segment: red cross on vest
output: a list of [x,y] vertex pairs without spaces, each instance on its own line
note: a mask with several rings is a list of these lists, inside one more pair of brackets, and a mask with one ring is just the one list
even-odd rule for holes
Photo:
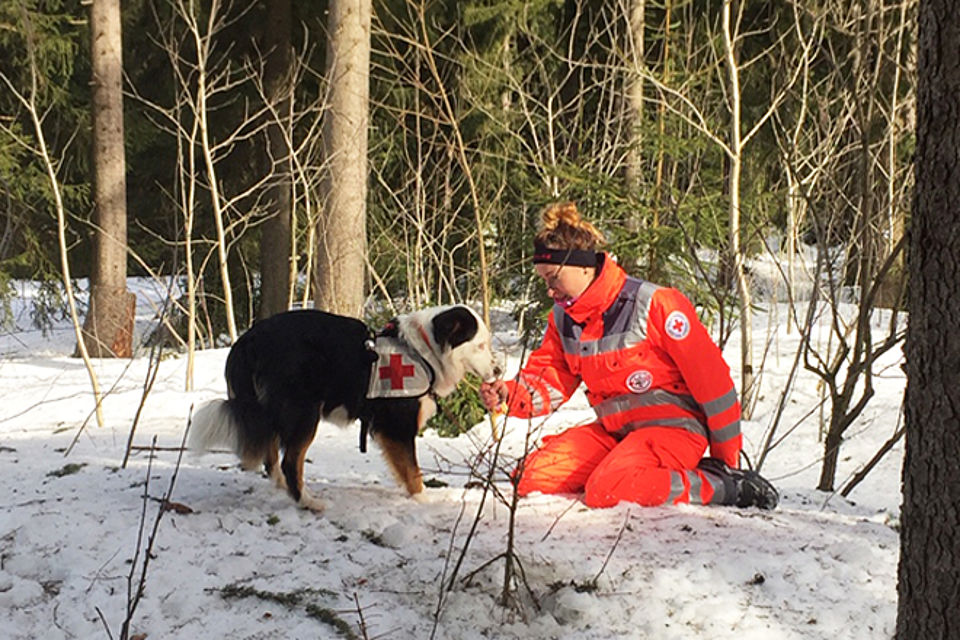
[[388,366],[379,367],[379,376],[381,380],[390,379],[390,383],[391,389],[404,389],[404,378],[415,376],[415,370],[413,365],[404,365],[402,354],[395,353],[390,355],[390,361]]

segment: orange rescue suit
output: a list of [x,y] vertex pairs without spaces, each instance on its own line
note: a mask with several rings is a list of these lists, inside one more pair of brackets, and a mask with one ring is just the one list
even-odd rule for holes
[[724,502],[724,489],[718,479],[695,468],[709,445],[710,455],[736,468],[741,447],[740,406],[729,368],[688,299],[678,291],[630,277],[606,254],[602,253],[598,276],[570,307],[554,306],[541,347],[534,351],[516,379],[508,382],[508,413],[514,417],[532,417],[550,414],[584,382],[588,399],[599,421],[570,429],[558,435],[545,437],[541,448],[528,455],[519,470],[519,493],[584,493],[588,506],[611,506],[624,499],[646,505],[686,502],[701,504]]

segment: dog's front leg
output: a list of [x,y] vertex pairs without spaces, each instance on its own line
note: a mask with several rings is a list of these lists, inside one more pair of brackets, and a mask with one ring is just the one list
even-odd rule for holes
[[414,439],[400,441],[386,437],[378,438],[378,443],[388,464],[393,472],[399,483],[403,485],[411,496],[415,496],[423,491],[422,473],[416,460],[415,443]]

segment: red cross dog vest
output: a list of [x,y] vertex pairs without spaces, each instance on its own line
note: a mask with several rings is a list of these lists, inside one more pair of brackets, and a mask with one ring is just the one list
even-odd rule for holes
[[375,341],[374,350],[378,356],[372,367],[367,394],[367,398],[413,398],[422,396],[429,392],[433,378],[432,371],[425,360],[405,342],[395,337],[377,335]]

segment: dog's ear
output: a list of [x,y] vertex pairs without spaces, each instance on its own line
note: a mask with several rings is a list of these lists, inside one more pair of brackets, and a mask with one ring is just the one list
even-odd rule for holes
[[442,347],[454,348],[470,340],[478,333],[478,322],[476,317],[468,308],[461,306],[455,306],[434,316],[432,323],[433,335],[436,342]]

